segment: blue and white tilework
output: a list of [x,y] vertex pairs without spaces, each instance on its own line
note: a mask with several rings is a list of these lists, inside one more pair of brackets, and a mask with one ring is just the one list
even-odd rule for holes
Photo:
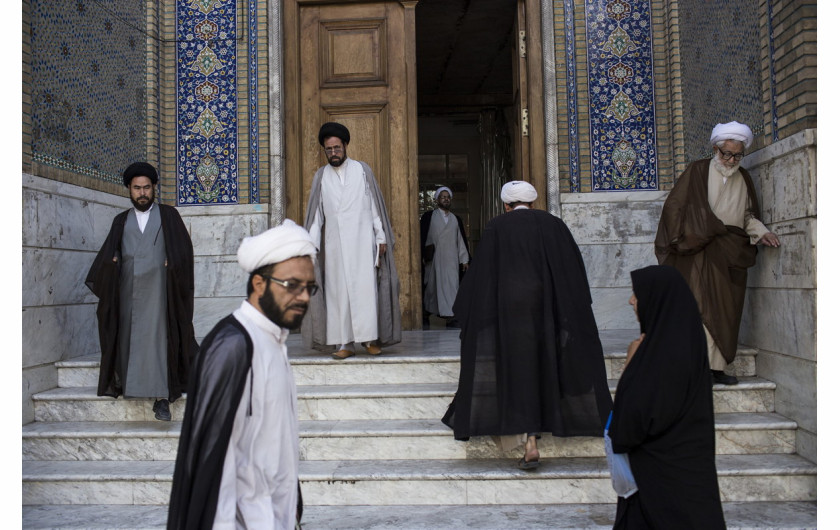
[[586,27],[592,173],[592,191],[657,190],[657,161],[650,3],[646,0],[586,0]]
[[32,141],[33,161],[109,182],[122,183],[121,173],[129,163],[145,159],[146,73],[145,0],[31,0]]
[[249,114],[249,145],[250,203],[259,203],[260,198],[259,189],[259,134],[258,111],[258,56],[257,51],[258,35],[257,0],[249,0],[248,7],[248,23],[249,27],[248,40],[248,65],[249,91],[248,98]]
[[237,89],[236,33],[237,23],[236,1],[232,0],[178,0],[176,6],[178,24],[176,32],[177,50],[177,205],[238,203]]
[[576,71],[575,48],[574,0],[564,0],[563,10],[564,14],[567,97],[567,103],[569,138],[568,142],[569,148],[569,177],[570,191],[576,193],[580,191],[579,135],[578,128]]

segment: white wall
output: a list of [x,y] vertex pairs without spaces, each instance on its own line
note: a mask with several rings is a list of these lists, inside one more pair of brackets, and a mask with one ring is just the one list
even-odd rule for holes
[[[97,299],[83,283],[96,253],[106,238],[114,216],[131,205],[127,196],[116,196],[23,173],[22,180],[23,201],[22,326],[22,364],[23,372],[22,419],[24,424],[35,420],[31,395],[57,386],[56,361],[100,353],[95,311]],[[269,223],[266,205],[189,206],[178,209],[192,238],[195,257],[195,303],[194,326],[199,342],[221,318],[236,308],[244,297],[247,275],[236,264],[236,251],[243,237],[264,231]]]

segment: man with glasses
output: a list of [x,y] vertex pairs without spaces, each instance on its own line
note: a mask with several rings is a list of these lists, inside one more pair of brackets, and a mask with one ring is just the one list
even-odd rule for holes
[[144,162],[134,162],[125,171],[122,178],[133,207],[114,217],[109,234],[94,261],[86,279],[86,284],[99,299],[97,310],[101,353],[101,362],[97,395],[132,398],[157,398],[152,407],[155,418],[162,421],[171,421],[169,404],[179,398],[187,386],[191,362],[197,348],[192,322],[194,298],[193,248],[190,236],[177,210],[173,207],[155,202],[155,191],[159,176],[154,167]]
[[339,123],[327,122],[320,128],[318,139],[329,162],[314,174],[304,224],[320,251],[316,266],[316,276],[324,286],[323,293],[313,297],[309,316],[305,319],[301,330],[304,346],[333,352],[332,357],[342,360],[355,355],[354,342],[360,343],[371,356],[381,354],[381,347],[401,342],[401,320],[399,302],[399,283],[393,253],[394,238],[383,197],[372,171],[366,163],[348,158],[347,150],[350,139],[349,129]]
[[168,528],[293,528],[299,522],[303,507],[298,481],[299,448],[295,382],[288,358],[286,340],[291,330],[300,326],[312,296],[319,291],[314,272],[315,245],[307,231],[287,218],[279,226],[243,240],[237,254],[239,264],[248,274],[247,297],[236,311],[219,322],[204,340],[196,360],[178,448],[170,502]]
[[754,138],[748,125],[734,121],[714,126],[710,140],[714,154],[713,158],[692,162],[679,178],[664,204],[655,241],[655,252],[659,263],[676,267],[686,280],[698,303],[704,326],[712,376],[715,383],[733,385],[738,383],[737,377],[724,373],[725,367],[734,360],[746,288],[747,269],[755,264],[758,244],[774,247],[780,246],[779,238],[760,221],[756,192],[749,173],[739,164]]

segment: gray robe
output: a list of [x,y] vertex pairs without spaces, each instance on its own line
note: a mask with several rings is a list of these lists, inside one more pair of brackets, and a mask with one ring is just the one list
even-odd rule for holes
[[437,208],[432,212],[429,230],[425,244],[435,246],[432,262],[427,264],[425,268],[425,280],[424,306],[427,311],[443,317],[449,317],[453,315],[452,307],[458,291],[460,277],[459,273],[460,265],[469,263],[469,254],[459,228],[458,220],[455,214],[450,213],[448,223],[444,219],[444,215],[441,209]]
[[[394,257],[394,236],[386,209],[384,199],[370,167],[362,161],[358,161],[362,166],[367,183],[371,193],[371,199],[378,212],[385,234],[387,247],[385,255],[380,259],[380,265],[376,270],[377,324],[380,344],[384,346],[399,343],[401,339],[401,312],[399,302],[399,282]],[[301,330],[304,347],[327,351],[335,349],[338,345],[326,343],[326,306],[324,289],[320,289],[311,299],[309,309],[302,323]],[[326,166],[322,166],[314,175],[303,226],[308,230],[312,227],[321,197],[321,182]],[[325,253],[328,249],[328,244],[322,244],[315,265],[316,278],[319,284],[324,285],[324,273],[322,264],[326,262]]]
[[122,239],[122,265],[120,275],[120,296],[119,351],[117,372],[122,379],[125,397],[169,397],[167,371],[166,280],[166,253],[159,206],[152,207],[144,233],[140,231],[136,215],[131,210],[127,217]]

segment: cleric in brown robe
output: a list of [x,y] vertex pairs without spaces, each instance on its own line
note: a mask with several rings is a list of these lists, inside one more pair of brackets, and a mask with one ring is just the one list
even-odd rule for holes
[[192,324],[194,287],[193,276],[193,249],[189,234],[180,216],[174,207],[155,202],[155,186],[159,180],[155,168],[144,162],[135,162],[126,169],[122,177],[134,207],[117,215],[113,220],[110,232],[92,264],[85,283],[99,299],[97,310],[101,353],[101,361],[97,396],[156,398],[153,409],[157,420],[171,421],[169,402],[175,401],[186,390],[191,360],[198,349]]
[[682,274],[694,295],[701,313],[707,340],[710,368],[716,383],[737,384],[737,378],[723,372],[724,368],[733,361],[736,353],[740,322],[746,289],[747,269],[755,264],[758,243],[777,248],[780,244],[778,237],[767,229],[758,217],[759,207],[754,186],[748,171],[739,167],[745,151],[752,143],[753,136],[749,126],[733,121],[715,126],[710,139],[714,152],[714,158],[695,161],[681,175],[664,204],[655,241],[655,251],[659,263],[676,267]]

